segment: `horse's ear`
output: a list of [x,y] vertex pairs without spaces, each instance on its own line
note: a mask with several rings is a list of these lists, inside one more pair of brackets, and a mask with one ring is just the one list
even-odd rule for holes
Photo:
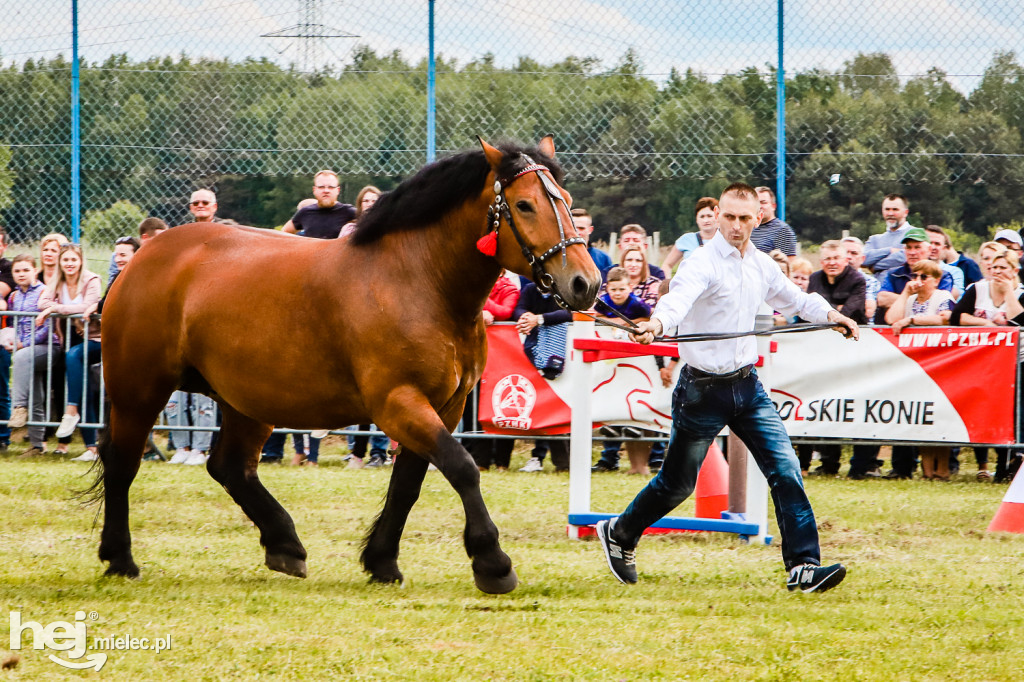
[[487,160],[489,164],[494,171],[497,171],[503,158],[503,153],[483,140],[480,136],[477,136]]
[[553,140],[553,135],[549,134],[542,138],[538,144],[538,147],[540,151],[550,158],[555,158],[555,148]]

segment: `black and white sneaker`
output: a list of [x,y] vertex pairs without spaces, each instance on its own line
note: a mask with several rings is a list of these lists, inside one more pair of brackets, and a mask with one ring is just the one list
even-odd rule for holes
[[787,586],[790,591],[799,590],[806,593],[825,591],[838,585],[845,578],[846,568],[840,564],[824,567],[811,564],[804,564],[793,567],[790,571]]
[[609,567],[614,576],[621,582],[625,584],[635,584],[638,580],[635,564],[635,549],[626,549],[612,538],[612,529],[616,519],[599,521],[596,526],[596,532],[602,546]]

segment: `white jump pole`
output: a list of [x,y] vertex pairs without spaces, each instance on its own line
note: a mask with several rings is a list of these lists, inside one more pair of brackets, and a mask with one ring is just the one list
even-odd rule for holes
[[[573,348],[572,338],[593,336],[595,324],[593,320],[582,316],[573,316],[577,319],[571,326],[567,342],[570,366],[574,377],[571,396],[571,428],[570,451],[569,496],[569,514],[586,513],[590,512],[591,486],[592,432],[593,428],[591,402],[591,393],[593,382],[593,363],[583,361],[583,352]],[[579,526],[568,525],[568,536],[573,539],[579,539]]]

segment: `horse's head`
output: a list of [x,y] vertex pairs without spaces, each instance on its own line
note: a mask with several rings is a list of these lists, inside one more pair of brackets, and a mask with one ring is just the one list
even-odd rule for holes
[[545,292],[550,291],[573,310],[585,310],[593,304],[602,282],[600,273],[589,254],[586,241],[575,229],[570,213],[571,195],[556,182],[554,175],[544,163],[553,161],[555,153],[553,139],[549,134],[538,143],[539,158],[535,159],[520,153],[510,159],[500,150],[479,139],[491,170],[487,181],[494,186],[485,189],[494,196],[488,216],[487,234],[481,241],[481,250],[492,250],[501,266],[530,278]]

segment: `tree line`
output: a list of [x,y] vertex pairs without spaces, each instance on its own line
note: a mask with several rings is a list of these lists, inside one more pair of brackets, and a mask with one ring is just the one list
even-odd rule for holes
[[[174,223],[184,220],[187,194],[196,187],[212,187],[218,194],[221,214],[246,224],[273,228],[289,218],[298,200],[309,195],[311,175],[322,167],[340,172],[343,198],[352,201],[363,183],[389,189],[425,163],[426,63],[411,63],[398,51],[383,55],[362,47],[344,68],[309,75],[264,60],[224,61],[180,57],[134,61],[121,54],[81,67],[82,182],[84,207],[95,221],[117,202],[130,202],[136,210],[118,206],[116,215],[156,215]],[[645,76],[639,56],[630,50],[610,69],[593,59],[574,57],[544,65],[523,56],[513,67],[499,67],[491,55],[463,64],[440,57],[437,62],[437,148],[444,151],[471,148],[475,135],[531,141],[553,132],[575,201],[593,213],[599,236],[632,221],[662,232],[663,242],[693,228],[693,202],[735,180],[775,186],[775,73],[753,67],[714,79],[691,70],[675,70],[661,82]],[[941,70],[902,80],[886,54],[858,54],[837,71],[807,70],[787,77],[787,218],[803,241],[821,241],[846,229],[862,237],[879,230],[881,196],[897,191],[909,197],[914,224],[936,223],[979,239],[996,226],[1021,219],[1016,200],[1024,184],[1024,71],[1013,53],[995,53],[974,91],[958,92]],[[27,239],[52,231],[70,231],[70,63],[58,57],[0,68],[0,210],[8,230]]]

